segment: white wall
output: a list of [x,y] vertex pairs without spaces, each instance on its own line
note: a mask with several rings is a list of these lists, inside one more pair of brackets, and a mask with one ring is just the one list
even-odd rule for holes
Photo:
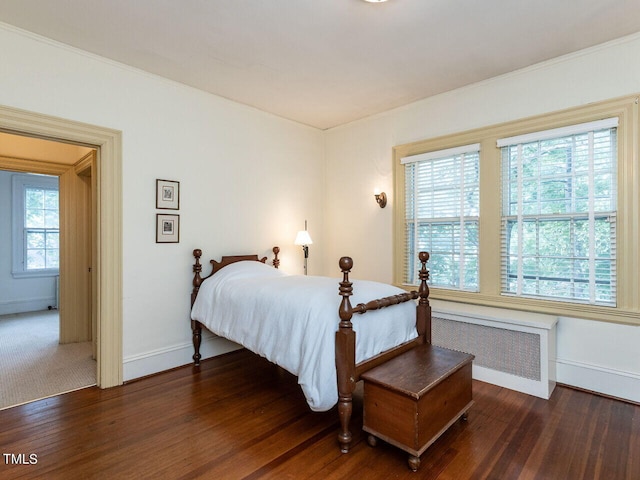
[[[392,280],[392,208],[379,209],[372,196],[376,185],[392,195],[391,148],[396,145],[624,95],[640,91],[640,37],[634,37],[421,101],[408,106],[325,132],[307,127],[57,44],[0,24],[2,67],[0,78],[0,104],[123,131],[124,369],[125,380],[189,362],[191,337],[188,323],[192,249],[203,248],[205,256],[252,252],[267,254],[275,243],[282,248],[282,269],[293,272],[302,272],[302,254],[291,242],[306,218],[314,241],[309,264],[310,274],[338,275],[337,260],[342,255],[354,256],[354,276],[388,282]],[[558,381],[640,401],[639,327],[561,318],[558,330]],[[176,180],[181,182],[181,228],[179,244],[155,244],[155,178]],[[208,354],[228,348],[209,343]]]
[[[376,184],[392,196],[392,147],[398,145],[518,119],[607,99],[640,92],[640,34],[622,40],[587,50],[431,98],[326,132],[327,198],[325,218],[330,240],[324,251],[326,266],[343,254],[354,256],[354,275],[387,282],[392,281],[392,207],[380,211],[371,194]],[[558,327],[558,381],[640,402],[640,327],[619,325],[610,323],[561,318]]]
[[11,273],[12,267],[12,214],[11,210],[12,180],[14,173],[0,170],[0,315],[41,310],[56,305],[55,286],[55,277],[14,278]]
[[[123,348],[125,380],[190,362],[192,352],[189,320],[192,250],[201,247],[207,260],[225,254],[252,253],[269,254],[273,245],[281,246],[282,269],[302,273],[302,253],[292,244],[296,233],[308,218],[314,241],[314,254],[321,259],[323,220],[322,202],[324,143],[323,132],[64,46],[0,23],[0,50],[2,54],[2,73],[0,77],[0,104],[123,131]],[[155,195],[156,178],[180,181],[180,244],[155,244]],[[311,273],[318,268],[312,256],[310,263]]]

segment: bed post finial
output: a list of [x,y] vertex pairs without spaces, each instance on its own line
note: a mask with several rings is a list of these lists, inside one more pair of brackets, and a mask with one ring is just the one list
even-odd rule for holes
[[419,293],[425,293],[424,298],[426,299],[429,294],[429,288],[427,282],[429,278],[429,272],[426,265],[430,257],[430,253],[423,251],[419,253],[419,259],[421,263],[421,268],[419,272],[419,278],[421,282],[420,284]]
[[353,312],[349,298],[352,294],[352,284],[349,280],[349,273],[354,264],[351,257],[342,257],[338,263],[343,274],[343,280],[340,284],[339,293],[342,297],[339,312],[340,321],[338,330],[336,334],[336,360],[338,391],[338,411],[341,425],[338,439],[342,453],[348,453],[352,439],[352,435],[349,429],[350,421],[353,409],[353,392],[355,388],[355,333],[352,328],[351,320]]
[[193,249],[193,255],[195,258],[195,262],[193,266],[194,277],[193,280],[193,290],[191,299],[192,301],[192,307],[194,302],[197,295],[198,290],[203,281],[201,277],[202,267],[200,263],[200,259],[202,255],[202,249]]
[[340,327],[351,328],[351,320],[353,313],[351,304],[349,298],[352,294],[353,291],[352,284],[349,280],[349,275],[350,271],[353,266],[353,261],[351,257],[341,257],[338,263],[343,274],[343,281],[340,283],[339,292],[342,297],[339,312],[339,316],[341,320]]
[[429,302],[429,288],[427,282],[429,278],[429,273],[426,264],[430,257],[429,253],[423,250],[418,256],[421,263],[421,267],[419,273],[420,284],[418,293],[420,297],[417,308],[417,326],[419,335],[424,335],[424,338],[427,343],[431,343],[432,338],[431,331],[431,308]]
[[280,253],[280,249],[278,246],[274,246],[272,250],[274,254],[273,264],[274,268],[278,269],[279,268],[280,260],[278,257],[279,251]]

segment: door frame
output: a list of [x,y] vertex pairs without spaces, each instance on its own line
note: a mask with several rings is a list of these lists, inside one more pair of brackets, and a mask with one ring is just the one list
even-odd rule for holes
[[[96,295],[97,355],[97,384],[101,389],[123,384],[122,339],[122,138],[122,132],[115,130],[0,105],[0,130],[12,133],[57,141],[79,144],[97,148],[96,190],[95,195],[97,202],[96,237]],[[16,160],[16,168],[19,168],[19,160]]]

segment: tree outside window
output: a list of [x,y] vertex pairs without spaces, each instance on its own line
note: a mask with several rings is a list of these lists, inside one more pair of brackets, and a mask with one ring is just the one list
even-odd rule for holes
[[615,256],[616,234],[616,127],[607,125],[608,121],[583,124],[584,131],[558,135],[555,131],[539,132],[540,139],[501,139],[503,162],[503,293],[508,294],[616,306]]

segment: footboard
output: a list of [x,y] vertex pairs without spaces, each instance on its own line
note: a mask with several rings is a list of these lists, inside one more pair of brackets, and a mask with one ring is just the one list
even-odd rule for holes
[[[353,308],[349,299],[353,291],[352,284],[349,280],[349,274],[353,265],[353,260],[349,257],[342,257],[338,263],[343,274],[343,280],[340,284],[339,292],[342,297],[339,309],[340,324],[336,336],[336,360],[338,391],[338,409],[341,426],[338,439],[342,453],[348,453],[352,437],[349,426],[353,408],[353,393],[361,375],[368,370],[420,344],[431,343],[431,311],[428,298],[429,292],[427,282],[429,275],[426,265],[430,255],[426,252],[420,252],[419,257],[422,266],[419,274],[420,282],[419,290],[373,300],[365,304],[359,304]],[[416,310],[416,326],[418,333],[417,338],[380,354],[359,364],[355,364],[355,348],[356,334],[352,327],[351,319],[354,313],[363,314],[370,311],[395,305],[420,298]]]

